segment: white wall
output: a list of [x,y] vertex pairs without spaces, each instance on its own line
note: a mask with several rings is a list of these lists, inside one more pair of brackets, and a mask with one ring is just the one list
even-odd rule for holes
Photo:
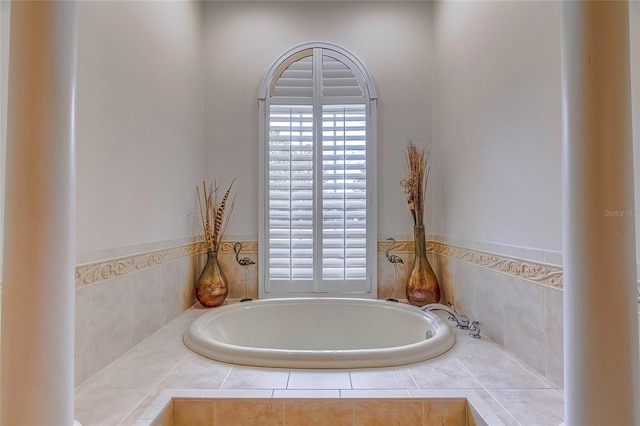
[[435,233],[447,237],[551,250],[561,250],[561,154],[560,19],[561,7],[559,2],[439,2],[434,6],[435,40],[434,110],[433,121],[434,166],[433,170],[436,214]]
[[424,2],[207,2],[205,8],[205,87],[206,93],[204,166],[206,179],[225,183],[237,176],[237,203],[227,232],[234,237],[256,239],[258,226],[258,120],[257,99],[260,82],[271,64],[283,53],[292,47],[309,41],[327,41],[336,43],[353,52],[370,71],[378,93],[378,233],[384,236],[412,237],[412,222],[399,183],[404,173],[404,151],[408,138],[430,144],[431,98],[431,45],[429,26],[429,5]]
[[193,236],[192,215],[196,212],[195,187],[202,179],[203,125],[203,103],[201,33],[201,3],[175,1],[163,2],[105,2],[78,2],[78,70],[76,116],[77,166],[77,247],[79,263],[138,250],[145,244]]

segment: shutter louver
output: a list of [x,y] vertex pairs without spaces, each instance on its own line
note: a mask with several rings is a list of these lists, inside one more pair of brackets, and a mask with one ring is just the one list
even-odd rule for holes
[[323,279],[342,280],[366,279],[366,116],[365,105],[323,105],[322,150],[322,246],[323,250],[322,265]]
[[308,280],[313,278],[313,118],[312,106],[301,105],[297,106],[287,106],[273,105],[270,110],[269,147],[269,258],[270,278],[280,280],[302,279]]

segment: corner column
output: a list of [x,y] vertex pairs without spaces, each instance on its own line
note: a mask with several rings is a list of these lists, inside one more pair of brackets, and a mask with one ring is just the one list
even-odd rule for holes
[[563,1],[562,50],[563,162],[564,320],[565,424],[569,426],[610,425],[640,425],[638,384],[639,370],[636,270],[635,225],[630,75],[629,2]]
[[73,425],[74,377],[74,326],[75,200],[74,104],[76,77],[76,4],[71,1],[13,1],[11,7],[6,166],[6,196],[1,334],[1,409],[0,422],[3,426],[69,425]]

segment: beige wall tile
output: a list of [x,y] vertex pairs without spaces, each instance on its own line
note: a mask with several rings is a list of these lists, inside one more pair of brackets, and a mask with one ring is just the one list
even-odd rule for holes
[[481,335],[486,335],[500,345],[504,345],[504,333],[503,322],[504,310],[503,306],[504,292],[504,274],[499,273],[480,267],[474,267],[473,275],[475,284],[476,316],[470,319],[480,321]]
[[563,364],[563,302],[563,291],[549,288],[544,288],[545,317],[546,325],[545,329],[546,345],[546,377],[552,382],[560,387],[564,387]]
[[471,318],[475,318],[477,316],[475,307],[476,307],[473,271],[476,266],[470,264],[459,260],[451,259],[450,262],[450,266],[453,272],[455,299],[453,305],[457,311]]
[[216,400],[214,411],[214,426],[268,426],[283,425],[284,421],[284,409],[282,400],[233,400]]
[[354,425],[371,426],[391,426],[389,425],[415,426],[423,424],[423,401],[386,400],[370,401],[364,400],[354,400]]
[[157,302],[161,293],[161,281],[167,273],[168,267],[168,263],[160,266],[136,273],[130,276],[131,309],[132,329],[132,342],[136,344],[157,330],[163,325],[162,320],[162,309],[158,306]]
[[466,416],[466,400],[430,400],[424,401],[424,425],[430,425],[465,426],[467,425]]
[[125,276],[98,284],[92,289],[90,299],[90,328],[91,332],[90,343],[90,351],[89,374],[92,375],[123,354],[133,346],[131,335],[131,315],[130,276]]
[[434,262],[436,267],[434,269],[437,273],[438,280],[441,288],[441,303],[445,303],[449,302],[454,304],[455,298],[455,286],[452,268],[452,259],[446,256],[438,256],[434,255]]
[[188,399],[174,398],[172,404],[172,426],[213,426],[214,418],[214,400],[208,399]]
[[75,386],[77,386],[89,378],[90,348],[91,327],[90,318],[90,301],[92,288],[76,289],[75,302],[75,363]]
[[307,426],[323,425],[340,426],[353,424],[353,401],[312,401],[285,401],[284,406],[284,424],[291,426],[298,426],[302,425]]
[[504,283],[504,347],[540,373],[545,375],[545,325],[544,292],[543,287],[517,278],[505,276]]

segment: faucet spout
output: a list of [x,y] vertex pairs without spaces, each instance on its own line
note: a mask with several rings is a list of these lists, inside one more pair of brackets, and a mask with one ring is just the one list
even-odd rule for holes
[[453,308],[442,304],[436,303],[428,304],[420,308],[421,310],[426,312],[434,310],[443,310],[449,313],[454,320],[455,320],[457,324],[457,328],[465,329],[469,328],[469,324],[470,322],[469,318],[456,312]]

